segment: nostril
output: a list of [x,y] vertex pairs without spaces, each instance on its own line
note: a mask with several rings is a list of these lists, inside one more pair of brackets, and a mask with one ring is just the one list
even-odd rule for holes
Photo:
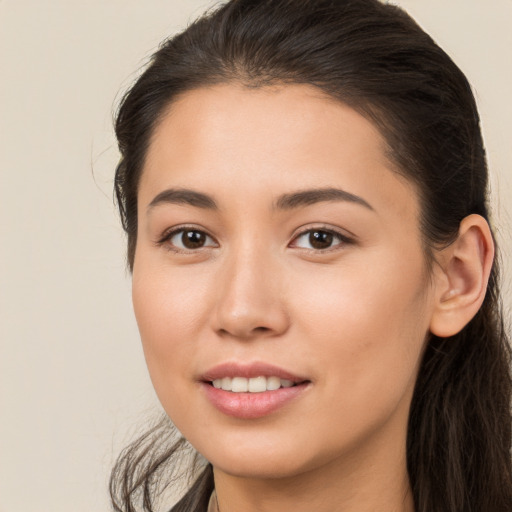
[[261,326],[263,327],[258,327],[254,328],[254,331],[257,332],[267,332],[271,330],[267,327],[265,327]]
[[247,338],[251,338],[256,335],[266,334],[267,333],[272,332],[272,328],[261,326],[255,327],[245,332],[241,332],[241,330],[232,329],[232,330],[227,329],[223,328],[218,331],[223,336],[230,336],[234,335],[240,337]]
[[233,337],[246,340],[283,334],[289,326],[289,318],[287,314],[283,303],[275,304],[265,301],[252,306],[241,304],[229,304],[229,301],[218,301],[216,309],[213,318],[212,327],[219,336],[224,337]]

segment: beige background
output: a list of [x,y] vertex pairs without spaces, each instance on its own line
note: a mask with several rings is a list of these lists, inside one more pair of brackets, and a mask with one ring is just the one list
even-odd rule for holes
[[[115,99],[132,82],[138,69],[163,37],[177,30],[212,3],[206,0],[0,0],[0,406],[0,512],[85,512],[109,510],[106,488],[109,470],[116,452],[157,407],[145,368],[130,304],[130,283],[124,269],[123,239],[111,198],[113,171],[117,156],[111,128],[111,113]],[[449,52],[471,79],[477,94],[493,177],[494,213],[507,257],[505,280],[511,280],[511,241],[503,242],[511,231],[512,199],[512,0],[403,0],[395,2],[409,9],[423,27]],[[509,290],[507,308],[512,303]]]

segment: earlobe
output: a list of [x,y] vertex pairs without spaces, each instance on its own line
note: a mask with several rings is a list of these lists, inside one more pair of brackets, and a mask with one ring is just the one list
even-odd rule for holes
[[448,337],[457,334],[474,316],[482,305],[485,295],[494,257],[494,245],[492,235],[487,221],[479,215],[472,214],[461,221],[457,239],[447,248],[440,251],[438,262],[440,266],[435,281],[436,291],[434,309],[430,325],[430,332],[440,337]]

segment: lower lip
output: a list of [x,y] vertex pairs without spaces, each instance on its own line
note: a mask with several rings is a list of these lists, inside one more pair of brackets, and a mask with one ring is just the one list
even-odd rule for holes
[[215,388],[210,383],[201,383],[208,400],[221,412],[226,415],[242,419],[254,419],[263,417],[271,414],[280,409],[298,397],[307,388],[309,383],[305,382],[288,388],[280,388],[277,390],[258,393],[236,393]]

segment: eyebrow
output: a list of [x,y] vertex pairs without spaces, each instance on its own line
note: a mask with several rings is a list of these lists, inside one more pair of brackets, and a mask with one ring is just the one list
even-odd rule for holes
[[[330,187],[330,188],[309,189],[281,195],[274,203],[273,208],[280,210],[288,210],[321,202],[341,201],[348,202],[360,205],[370,210],[374,211],[373,207],[366,201],[360,197],[344,190]],[[149,204],[147,209],[148,211],[161,204],[184,204],[199,208],[211,210],[219,210],[218,206],[215,200],[209,195],[189,189],[168,189],[158,193]]]
[[214,210],[218,210],[218,207],[214,199],[209,195],[189,189],[168,189],[158,193],[149,204],[147,210],[149,211],[158,205],[163,204],[184,204],[204,209]]
[[310,189],[282,195],[276,201],[274,208],[284,210],[293,209],[298,207],[311,205],[320,202],[340,201],[354,203],[362,206],[374,212],[374,208],[366,201],[360,197],[344,190],[336,188],[320,188],[318,189]]

